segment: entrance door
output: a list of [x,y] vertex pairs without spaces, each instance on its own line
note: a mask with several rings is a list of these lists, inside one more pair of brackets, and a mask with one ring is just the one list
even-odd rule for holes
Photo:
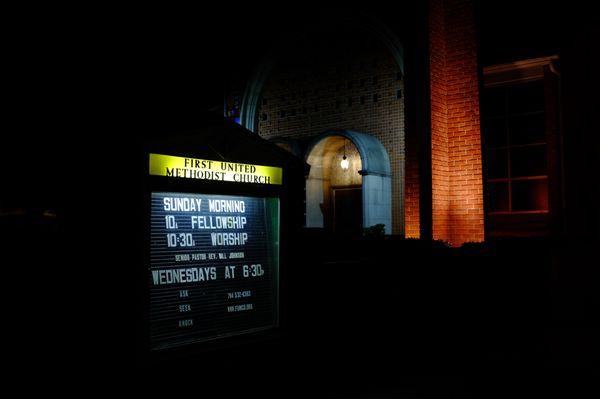
[[362,188],[359,186],[355,187],[346,187],[332,188],[333,220],[333,231],[337,233],[348,234],[361,234],[362,230]]

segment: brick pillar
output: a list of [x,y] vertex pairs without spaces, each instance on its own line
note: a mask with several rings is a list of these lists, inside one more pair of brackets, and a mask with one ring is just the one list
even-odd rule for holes
[[410,238],[420,238],[420,183],[418,152],[417,138],[412,134],[405,135],[406,145],[405,178],[404,196],[405,196],[404,210],[405,224],[405,237]]
[[481,159],[481,148],[476,40],[472,0],[429,0],[430,100],[431,106],[432,228],[433,238],[447,241],[456,246],[468,241],[483,241],[484,237],[483,185]]

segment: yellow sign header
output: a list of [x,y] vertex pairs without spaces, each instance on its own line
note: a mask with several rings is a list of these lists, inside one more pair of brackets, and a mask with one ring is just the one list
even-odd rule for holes
[[252,183],[278,185],[282,184],[282,168],[276,167],[218,161],[191,158],[157,154],[150,153],[149,168],[150,175],[207,180],[235,182],[238,183]]

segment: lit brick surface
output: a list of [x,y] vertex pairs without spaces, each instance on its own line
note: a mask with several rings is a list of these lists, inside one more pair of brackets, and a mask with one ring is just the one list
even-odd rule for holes
[[405,236],[408,238],[420,238],[420,181],[419,166],[418,137],[414,134],[411,135],[406,135],[406,140],[405,145],[406,149],[405,172],[405,184],[404,189],[405,197],[404,201],[405,219]]
[[484,241],[484,223],[479,104],[477,62],[473,7],[470,0],[429,0],[431,115],[432,217],[433,238],[447,241],[456,246],[469,241]]
[[382,143],[390,158],[392,174],[392,233],[401,235],[404,231],[403,187],[404,183],[403,165],[405,160],[404,143],[404,81],[398,74],[400,70],[390,52],[375,39],[371,39],[365,32],[341,32],[334,38],[327,36],[317,42],[311,43],[311,50],[301,56],[289,57],[282,62],[281,67],[275,69],[265,85],[258,113],[258,133],[265,138],[284,137],[300,139],[310,139],[329,130],[352,130],[373,135]]

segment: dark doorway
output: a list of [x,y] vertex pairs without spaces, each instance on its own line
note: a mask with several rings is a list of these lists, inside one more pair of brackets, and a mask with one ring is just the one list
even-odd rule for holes
[[362,190],[361,186],[353,186],[349,187],[332,187],[333,222],[333,230],[335,233],[350,234],[360,234],[362,231]]

